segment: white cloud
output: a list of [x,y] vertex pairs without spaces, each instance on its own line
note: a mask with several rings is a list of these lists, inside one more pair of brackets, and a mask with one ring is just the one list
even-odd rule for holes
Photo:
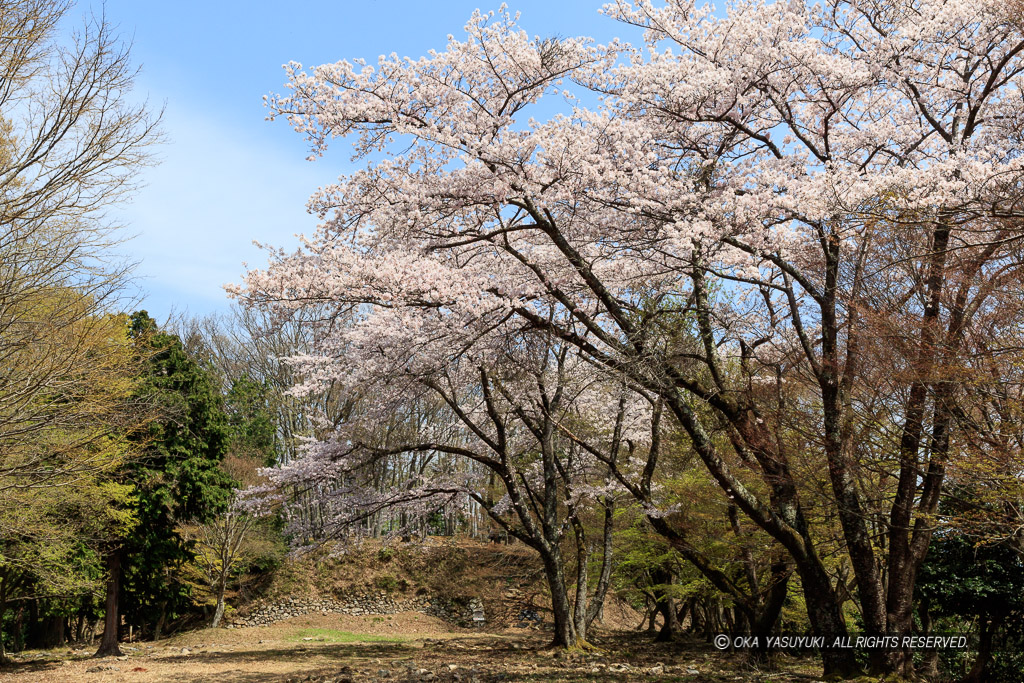
[[317,220],[305,212],[305,200],[318,186],[335,180],[340,169],[327,164],[305,162],[301,138],[294,136],[294,145],[285,146],[275,143],[270,129],[265,136],[179,105],[168,105],[163,126],[169,142],[156,150],[162,163],[143,172],[144,188],[135,199],[116,214],[128,233],[137,235],[125,247],[131,257],[140,261],[137,271],[145,299],[142,305],[160,320],[173,308],[199,314],[222,308],[228,304],[221,286],[242,279],[244,261],[255,267],[266,263],[262,251],[251,244],[253,240],[285,248],[297,244],[293,234],[312,232]]

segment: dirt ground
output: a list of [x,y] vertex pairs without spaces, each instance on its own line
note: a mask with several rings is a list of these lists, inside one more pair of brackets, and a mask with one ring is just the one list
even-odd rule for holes
[[0,682],[81,683],[127,681],[138,683],[197,681],[351,683],[369,681],[426,681],[472,683],[570,681],[813,681],[819,665],[812,660],[785,660],[774,673],[747,670],[739,657],[716,652],[704,643],[653,644],[646,635],[622,631],[605,632],[594,639],[606,652],[575,656],[543,649],[551,635],[541,631],[510,629],[490,634],[456,627],[421,613],[410,612],[386,616],[321,615],[300,617],[263,627],[195,631],[159,641],[124,644],[125,658],[93,659],[91,651],[67,649],[18,653],[13,663],[0,669]]

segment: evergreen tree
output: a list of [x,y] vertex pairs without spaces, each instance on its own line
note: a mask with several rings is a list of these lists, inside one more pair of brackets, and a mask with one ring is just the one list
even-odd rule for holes
[[918,578],[917,609],[919,620],[933,631],[964,632],[972,629],[977,635],[977,654],[962,681],[968,682],[1024,680],[1024,582],[1024,559],[1010,543],[1002,542],[984,545],[975,545],[963,535],[944,534],[932,541],[927,560],[922,567]]
[[275,415],[271,403],[272,389],[264,382],[256,381],[247,374],[242,374],[231,386],[226,397],[226,407],[230,427],[231,449],[236,455],[257,460],[264,466],[273,466],[277,458]]
[[[167,621],[181,613],[188,603],[188,585],[177,579],[178,571],[192,556],[192,543],[184,539],[176,527],[183,522],[204,521],[224,509],[234,482],[220,467],[229,446],[230,431],[222,400],[209,371],[187,354],[178,337],[161,331],[144,310],[131,317],[131,334],[139,354],[145,357],[145,372],[139,396],[155,408],[156,418],[149,423],[142,457],[130,464],[123,476],[136,487],[138,531],[111,552],[107,564],[112,576],[108,591],[107,625],[98,655],[117,653],[117,613],[124,613],[127,622],[159,636]],[[119,588],[115,584],[119,572],[123,580]],[[111,593],[121,598],[111,603]]]

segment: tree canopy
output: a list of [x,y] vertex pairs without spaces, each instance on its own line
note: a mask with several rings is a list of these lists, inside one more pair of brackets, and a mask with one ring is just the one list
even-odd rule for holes
[[[1021,163],[1021,94],[1024,36],[998,3],[830,0],[824,4],[737,2],[721,14],[685,3],[611,3],[604,12],[643,33],[643,45],[597,44],[585,38],[533,39],[508,12],[474,13],[462,38],[419,60],[383,56],[375,65],[346,61],[314,67],[288,66],[289,93],[269,99],[270,115],[284,117],[310,141],[313,159],[342,137],[363,165],[312,196],[309,206],[325,220],[297,252],[271,251],[269,268],[252,271],[234,294],[282,319],[311,314],[315,349],[293,360],[301,372],[300,393],[338,383],[364,398],[367,416],[418,400],[421,387],[443,387],[452,413],[488,417],[458,436],[496,458],[506,440],[504,379],[491,398],[477,377],[513,349],[547,348],[553,377],[560,348],[576,358],[567,367],[589,367],[623,385],[656,443],[655,406],[661,405],[725,498],[784,549],[800,580],[813,630],[830,639],[848,634],[842,606],[850,594],[843,572],[849,571],[867,634],[905,634],[913,630],[913,586],[930,544],[947,468],[966,454],[966,443],[981,427],[958,403],[975,386],[1002,387],[997,368],[1014,350],[1007,341],[1021,324]],[[310,450],[294,470],[335,492],[354,426],[348,423]],[[870,666],[877,672],[910,671],[910,653],[875,652]],[[562,435],[573,429],[542,393],[527,402]],[[851,652],[825,651],[825,673],[849,673],[858,668]],[[620,398],[610,390],[581,404],[608,420]]]

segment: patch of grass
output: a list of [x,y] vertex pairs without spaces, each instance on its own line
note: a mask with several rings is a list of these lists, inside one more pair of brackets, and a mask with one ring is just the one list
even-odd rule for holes
[[324,628],[307,628],[299,631],[288,640],[295,641],[301,641],[307,637],[319,642],[342,643],[373,642],[404,642],[409,639],[403,637],[363,634]]
[[374,582],[375,586],[379,589],[389,593],[393,592],[398,588],[399,584],[398,580],[391,574],[384,574],[377,577]]

